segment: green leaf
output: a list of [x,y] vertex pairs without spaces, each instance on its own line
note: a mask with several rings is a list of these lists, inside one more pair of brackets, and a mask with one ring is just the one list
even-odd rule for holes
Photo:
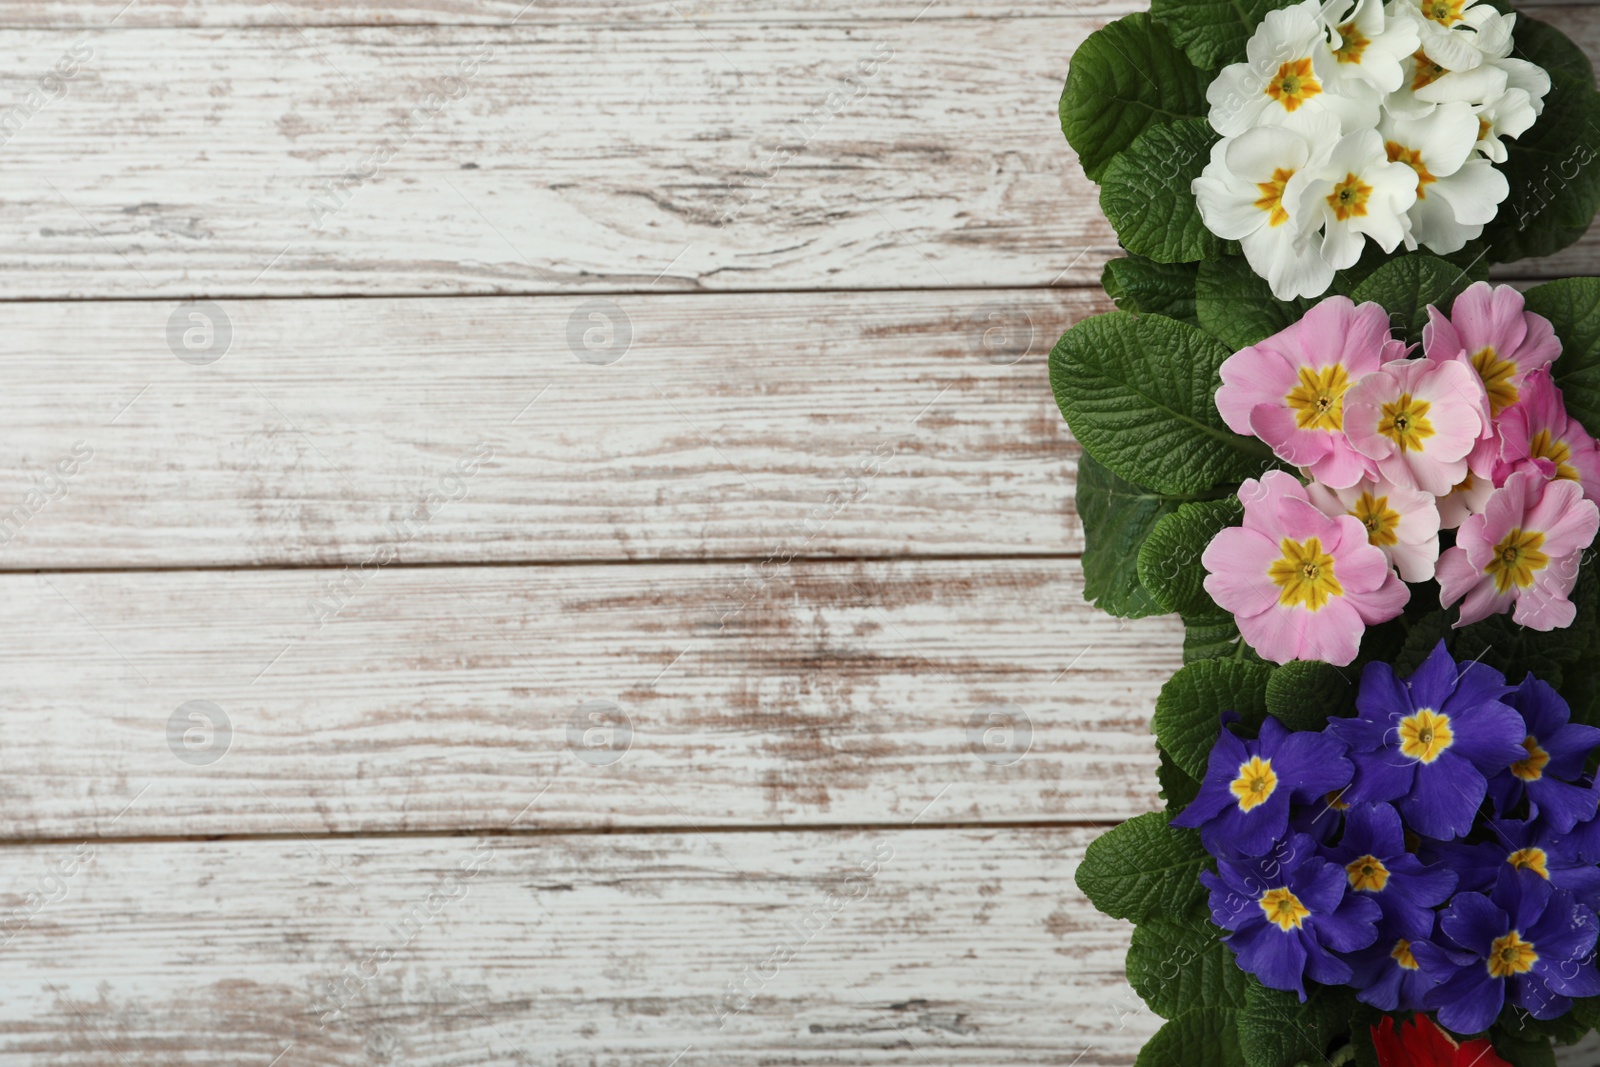
[[1113,918],[1142,922],[1152,917],[1185,913],[1205,895],[1197,876],[1210,862],[1196,831],[1171,828],[1164,813],[1152,812],[1135,817],[1092,841],[1076,873],[1075,882],[1097,909]]
[[1233,1013],[1202,1010],[1184,1012],[1165,1024],[1142,1048],[1135,1062],[1135,1067],[1234,1067],[1241,1062],[1238,1036]]
[[1378,1025],[1386,1014],[1366,1004],[1358,1004],[1354,1010],[1351,1019],[1352,1041],[1355,1067],[1379,1067],[1372,1035],[1372,1028]]
[[1175,43],[1182,47],[1196,66],[1208,70],[1215,70],[1228,63],[1244,60],[1248,41],[1269,11],[1288,6],[1293,0],[1151,0],[1151,14],[1167,26]]
[[1198,911],[1185,918],[1154,918],[1135,927],[1125,967],[1128,981],[1154,1012],[1168,1019],[1175,1019],[1185,1012],[1196,1009],[1240,1010],[1244,1005],[1247,977],[1238,965],[1233,953],[1221,939],[1223,932]]
[[1113,616],[1136,618],[1160,614],[1166,610],[1140,583],[1137,567],[1140,546],[1160,519],[1175,510],[1185,498],[1152,492],[1119,477],[1086,453],[1080,458],[1075,493],[1077,513],[1084,527],[1086,544],[1082,559],[1085,598]]
[[1572,1012],[1549,1020],[1537,1019],[1526,1009],[1507,1003],[1489,1032],[1494,1044],[1548,1045],[1550,1041],[1563,1045],[1573,1045],[1587,1035],[1591,1027]]
[[1200,263],[1196,283],[1196,316],[1200,326],[1236,351],[1246,348],[1293,325],[1317,302],[1306,299],[1280,301],[1275,298],[1266,280],[1258,276],[1243,257],[1228,257]]
[[1588,1029],[1600,1028],[1600,996],[1584,998],[1574,998],[1571,1013],[1572,1018]]
[[1157,775],[1161,790],[1160,795],[1166,805],[1167,812],[1171,815],[1176,815],[1191,803],[1199,791],[1199,783],[1173,763],[1170,756],[1158,748],[1158,764]]
[[1527,673],[1531,673],[1560,690],[1563,686],[1566,671],[1579,665],[1590,646],[1589,634],[1577,626],[1544,632],[1535,631],[1514,622],[1510,614],[1496,616],[1460,629],[1453,646],[1457,659],[1478,660],[1504,673],[1512,684],[1520,683]]
[[1520,1040],[1522,1035],[1502,1034],[1496,1036],[1493,1042],[1496,1052],[1513,1067],[1558,1067],[1550,1038],[1534,1038],[1530,1040]]
[[1189,263],[1221,256],[1224,243],[1206,227],[1190,187],[1209,161],[1211,148],[1219,138],[1204,118],[1185,119],[1148,128],[1103,171],[1100,206],[1117,233],[1121,244],[1132,252],[1162,263]]
[[1550,71],[1552,89],[1546,98],[1544,111],[1533,128],[1508,143],[1508,160],[1498,167],[1507,179],[1511,192],[1482,236],[1497,263],[1550,255],[1581,238],[1600,207],[1600,167],[1592,165],[1600,155],[1600,96],[1595,90],[1593,79],[1558,69]]
[[1248,728],[1259,725],[1267,711],[1267,686],[1272,671],[1264,665],[1225,659],[1212,659],[1186,665],[1166,682],[1158,697],[1152,724],[1160,744],[1178,766],[1199,781],[1204,779],[1210,752],[1218,740],[1221,714],[1234,711]]
[[1166,318],[1116,312],[1084,320],[1066,333],[1050,353],[1051,380],[1057,402],[1082,447],[1121,478],[1167,494],[1199,493],[1221,483],[1231,487],[1276,465],[1269,449],[1259,441],[1232,433],[1222,420],[1212,399],[1220,383],[1219,368],[1232,352],[1200,330]]
[[1222,657],[1236,658],[1252,662],[1261,662],[1257,654],[1243,642],[1232,615],[1225,612],[1216,614],[1185,618],[1184,663],[1189,664]]
[[1216,616],[1221,610],[1202,586],[1206,573],[1201,562],[1203,553],[1220,530],[1239,523],[1243,509],[1235,496],[1219,500],[1186,503],[1156,522],[1139,551],[1138,571],[1141,584],[1166,611],[1186,616]]
[[1527,309],[1550,320],[1562,345],[1562,355],[1553,368],[1554,381],[1562,390],[1568,412],[1586,426],[1600,428],[1600,278],[1566,278],[1535,287],[1526,292]]
[[1442,610],[1433,610],[1411,620],[1411,626],[1398,656],[1392,661],[1396,673],[1402,677],[1408,676],[1418,668],[1434,650],[1441,639],[1450,642],[1454,635],[1452,627],[1455,613]]
[[1325,728],[1330,717],[1347,717],[1355,712],[1355,674],[1321,661],[1297,661],[1284,664],[1273,671],[1266,690],[1266,710],[1292,730],[1303,731],[1319,731]]
[[1456,297],[1477,279],[1475,274],[1434,256],[1418,253],[1394,259],[1380,267],[1355,288],[1352,297],[1357,303],[1376,302],[1390,312],[1391,322],[1411,342],[1421,342],[1423,328],[1429,321],[1427,306],[1432,305],[1448,312]]
[[1059,107],[1062,129],[1089,179],[1099,183],[1108,164],[1150,126],[1180,118],[1207,115],[1209,108],[1205,94],[1211,79],[1196,68],[1172,42],[1165,28],[1142,12],[1121,18],[1089,36],[1073,56]]
[[1355,1002],[1351,991],[1307,984],[1308,1000],[1301,1005],[1295,993],[1268,989],[1253,979],[1248,984],[1245,1006],[1238,1016],[1240,1046],[1249,1067],[1293,1067],[1303,1061],[1325,1065],[1335,1040],[1342,1043],[1350,1031],[1350,1020]]
[[1159,263],[1142,256],[1130,255],[1108,261],[1102,274],[1102,286],[1120,310],[1137,314],[1144,313],[1161,315],[1198,326],[1195,314],[1196,265]]

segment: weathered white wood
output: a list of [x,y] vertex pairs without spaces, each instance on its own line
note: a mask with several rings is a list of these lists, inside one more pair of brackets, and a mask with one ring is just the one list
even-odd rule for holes
[[[9,298],[256,295],[903,288],[1091,284],[1116,242],[1058,129],[1054,104],[1074,48],[1111,13],[1068,13],[1070,17],[778,20],[560,21],[511,26],[303,27],[10,30],[0,37],[0,91],[23,106],[0,183],[0,290]],[[1599,14],[1589,7],[1537,8],[1594,49]],[[1600,269],[1594,244],[1564,257],[1511,269],[1522,276]],[[54,69],[77,74],[40,92],[38,109],[25,102]]]
[[[644,22],[754,20],[893,21],[919,19],[1115,16],[1149,8],[1142,0],[1011,0],[981,5],[968,0],[751,0],[368,0],[334,3],[329,0],[139,0],[131,5],[123,0],[0,0],[0,27],[45,28],[97,28],[109,25],[164,28],[214,26],[518,25],[589,20]],[[1592,6],[1597,0],[1544,0],[1537,7]]]
[[[8,850],[0,883],[8,915],[47,879],[66,894],[8,933],[0,999],[0,1064],[197,1062],[242,1067],[325,1065],[602,1064],[1034,1064],[1127,1065],[1159,1021],[1143,1010],[1121,976],[1127,926],[1095,914],[1072,886],[1072,873],[1093,830],[990,830],[553,837],[98,844],[81,860],[70,843]],[[793,957],[764,967],[785,938]]]
[[8,297],[477,293],[626,290],[1004,286],[1094,281],[1112,238],[1057,126],[1055,103],[1071,52],[1097,22],[1092,18],[926,20],[868,24],[567,22],[526,27],[10,31],[0,38],[4,93],[20,97],[74,47],[93,52],[70,81],[9,140],[0,192],[0,291]]
[[[57,844],[8,849],[0,877],[5,968],[0,971],[0,1063],[17,1065],[200,1062],[226,1067],[371,1065],[582,1064],[1048,1065],[1126,1067],[1161,1021],[1144,1008],[1122,975],[1129,926],[1097,914],[1076,891],[1071,876],[1095,830],[1058,828],[523,837]],[[1558,1056],[1571,1067],[1593,1064],[1593,1040]]]
[[[926,823],[1121,820],[1157,804],[1150,713],[1160,685],[1181,663],[1176,620],[1116,621],[1082,602],[1078,563],[1056,560],[810,564],[772,568],[766,581],[751,567],[731,565],[384,569],[332,593],[337,573],[316,570],[8,575],[0,579],[0,703],[6,710],[6,743],[0,746],[0,838],[413,831],[548,828],[907,824],[943,790]],[[232,732],[212,731],[197,700],[216,704]]]
[[199,26],[534,25],[576,21],[654,23],[681,21],[892,21],[1094,15],[1112,17],[1149,7],[1138,0],[1075,0],[1069,7],[1056,0],[1009,0],[987,4],[966,0],[876,0],[852,4],[841,0],[363,0],[334,3],[329,0],[139,0],[131,5],[125,0],[0,0],[0,27],[95,29],[106,26],[169,28]]
[[[405,528],[401,563],[935,555],[1074,553],[1083,544],[1072,504],[1076,449],[1050,395],[1048,349],[1068,325],[1111,304],[1095,291],[1037,291],[616,297],[612,354],[628,351],[610,366],[581,362],[569,342],[569,321],[604,341],[605,323],[586,319],[586,298],[223,301],[204,312],[231,330],[231,350],[203,367],[175,358],[167,329],[200,330],[173,301],[10,304],[0,351],[0,568],[37,568],[360,563]],[[70,478],[48,476],[75,448],[90,454]],[[426,504],[443,481],[462,498]],[[421,509],[433,518],[397,528]],[[452,481],[460,463],[477,471]]]

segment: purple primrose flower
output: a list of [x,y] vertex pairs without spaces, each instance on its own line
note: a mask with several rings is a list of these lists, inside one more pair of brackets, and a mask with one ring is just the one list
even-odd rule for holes
[[1554,1019],[1572,1008],[1572,998],[1600,995],[1600,974],[1592,957],[1599,927],[1594,913],[1530,869],[1502,869],[1492,896],[1460,892],[1439,917],[1444,946],[1417,943],[1412,950],[1422,969],[1441,984],[1425,997],[1427,1006],[1436,1012],[1439,1023],[1458,1033],[1469,1034],[1488,1030],[1507,1000],[1539,1019]]
[[1335,955],[1364,949],[1375,942],[1380,909],[1367,895],[1349,890],[1346,871],[1318,855],[1316,842],[1307,835],[1295,835],[1264,856],[1239,860],[1219,859],[1217,873],[1203,872],[1199,879],[1210,891],[1209,902],[1214,923],[1232,934],[1226,939],[1240,966],[1270,988],[1296,992],[1302,1001],[1306,1000],[1305,978],[1327,985],[1346,984],[1353,976],[1351,965]]
[[1529,754],[1521,743],[1527,735],[1520,714],[1500,699],[1510,691],[1501,673],[1479,663],[1456,664],[1442,643],[1410,677],[1401,681],[1389,665],[1374,662],[1365,668],[1357,695],[1358,717],[1330,719],[1329,732],[1348,742],[1355,777],[1344,799],[1350,802],[1394,802],[1407,826],[1428,837],[1445,840],[1467,835],[1486,793],[1488,779]]
[[1207,772],[1198,795],[1171,825],[1200,829],[1203,845],[1217,856],[1262,856],[1287,837],[1291,799],[1303,802],[1318,800],[1348,784],[1352,770],[1342,741],[1326,734],[1290,731],[1270,715],[1263,723],[1258,740],[1248,741],[1238,738],[1224,725],[1210,753]]

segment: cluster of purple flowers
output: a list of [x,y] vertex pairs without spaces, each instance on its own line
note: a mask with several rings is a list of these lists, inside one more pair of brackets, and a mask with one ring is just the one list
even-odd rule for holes
[[1584,772],[1589,753],[1600,744],[1600,729],[1570,722],[1570,709],[1552,687],[1530,676],[1516,687],[1487,665],[1455,662],[1442,642],[1419,669],[1403,680],[1386,664],[1369,664],[1360,680],[1356,718],[1333,718],[1322,732],[1292,732],[1268,716],[1256,740],[1239,738],[1224,723],[1197,798],[1171,823],[1197,829],[1218,870],[1202,874],[1213,916],[1241,966],[1267,986],[1306,996],[1305,981],[1355,987],[1360,1000],[1386,1012],[1433,1010],[1442,1024],[1461,1034],[1486,1031],[1508,1001],[1541,1020],[1569,1011],[1572,998],[1600,994],[1594,949],[1600,928],[1600,787]]

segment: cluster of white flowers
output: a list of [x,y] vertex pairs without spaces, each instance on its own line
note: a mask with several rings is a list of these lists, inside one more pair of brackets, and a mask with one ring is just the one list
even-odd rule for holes
[[1515,17],[1474,0],[1324,0],[1305,0],[1268,14],[1247,45],[1248,61],[1226,67],[1208,89],[1211,125],[1222,137],[1202,175],[1192,185],[1204,222],[1217,237],[1239,241],[1254,271],[1268,280],[1278,299],[1319,296],[1327,290],[1336,271],[1355,265],[1369,237],[1387,252],[1421,246],[1443,255],[1457,251],[1480,235],[1509,194],[1508,181],[1493,165],[1506,159],[1505,137],[1515,137],[1533,126],[1552,84],[1546,71],[1511,56]]

